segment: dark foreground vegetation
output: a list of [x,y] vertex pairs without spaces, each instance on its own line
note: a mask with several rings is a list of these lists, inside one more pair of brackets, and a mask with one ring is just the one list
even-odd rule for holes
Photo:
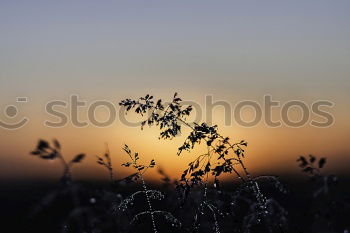
[[[66,232],[81,233],[117,232],[190,233],[211,232],[216,233],[223,232],[299,232],[333,232],[346,233],[350,228],[349,188],[347,180],[339,178],[333,175],[323,174],[322,170],[327,162],[326,158],[318,158],[312,155],[299,157],[296,164],[304,175],[305,179],[294,179],[290,177],[262,176],[253,176],[244,164],[246,141],[235,142],[219,133],[218,127],[205,124],[191,124],[186,121],[192,110],[192,106],[183,106],[181,98],[175,94],[169,105],[160,100],[154,100],[153,96],[147,95],[136,100],[128,99],[119,102],[128,111],[133,111],[143,119],[141,126],[159,127],[161,140],[171,139],[179,135],[184,127],[191,131],[177,151],[180,160],[182,151],[193,152],[193,160],[178,179],[173,180],[162,170],[157,170],[163,177],[158,184],[146,183],[142,176],[150,169],[156,169],[156,161],[152,160],[145,164],[139,162],[140,155],[127,145],[123,148],[125,153],[125,162],[121,165],[130,169],[130,175],[124,178],[115,176],[112,164],[113,157],[108,150],[102,155],[97,157],[97,164],[109,171],[109,182],[104,184],[89,182],[77,182],[72,179],[71,166],[83,162],[85,155],[81,153],[68,162],[61,153],[61,145],[56,139],[51,142],[40,140],[31,155],[47,160],[60,160],[63,168],[63,174],[58,184],[30,184],[18,187],[12,186],[1,191],[1,210],[2,218],[10,227],[8,232]],[[192,151],[198,147],[206,147],[206,152],[198,155]],[[232,182],[222,182],[223,174],[232,178]]]

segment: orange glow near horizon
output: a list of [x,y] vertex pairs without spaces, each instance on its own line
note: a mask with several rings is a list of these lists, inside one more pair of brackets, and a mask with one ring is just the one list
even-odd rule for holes
[[[189,130],[183,130],[183,136],[168,140],[158,140],[159,130],[155,127],[150,128],[146,127],[143,131],[138,127],[129,127],[123,125],[119,122],[108,128],[98,128],[90,126],[84,128],[76,128],[69,126],[55,129],[44,127],[42,123],[43,116],[37,116],[29,126],[17,131],[7,131],[5,135],[2,133],[0,142],[2,158],[5,162],[1,165],[1,179],[58,179],[62,170],[60,163],[53,161],[44,161],[29,154],[32,149],[34,149],[39,138],[49,140],[56,138],[61,142],[63,149],[63,155],[68,159],[79,153],[86,153],[87,157],[84,161],[73,168],[73,174],[75,179],[108,180],[107,171],[96,163],[96,155],[102,155],[105,150],[105,143],[108,143],[112,158],[116,177],[121,178],[134,172],[131,168],[120,167],[121,163],[126,162],[128,158],[122,150],[123,144],[128,144],[132,151],[140,153],[140,161],[146,164],[154,158],[158,167],[162,169],[173,178],[179,178],[182,171],[186,169],[187,164],[194,159],[203,148],[199,146],[191,153],[186,152],[179,156],[176,155],[177,149],[182,143]],[[233,126],[223,126],[223,114],[222,109],[218,108],[214,112],[214,123],[219,125],[220,132],[236,141],[244,140],[248,142],[245,161],[248,168],[253,175],[266,174],[298,174],[298,169],[295,160],[300,155],[314,154],[318,156],[325,156],[329,158],[329,171],[347,172],[344,166],[350,152],[346,146],[346,141],[349,136],[349,123],[338,116],[336,124],[328,128],[315,128],[308,126],[301,128],[290,128],[286,127],[270,128],[261,123],[257,127],[248,128]],[[156,181],[160,178],[156,168],[146,174],[147,179]],[[336,139],[333,135],[337,135]]]

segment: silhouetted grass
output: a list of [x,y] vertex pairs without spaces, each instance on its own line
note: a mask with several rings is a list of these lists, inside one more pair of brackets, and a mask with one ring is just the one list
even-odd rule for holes
[[[71,166],[84,161],[85,154],[76,155],[72,161],[67,162],[61,152],[61,145],[56,139],[51,143],[41,139],[32,154],[42,159],[61,161],[63,168],[61,182],[51,189],[45,197],[35,201],[35,208],[31,208],[31,215],[27,217],[26,232],[37,232],[45,229],[46,232],[102,232],[151,232],[155,233],[208,232],[260,232],[346,232],[350,228],[348,187],[341,186],[336,176],[323,174],[322,170],[326,163],[326,158],[318,159],[312,155],[308,157],[300,156],[297,161],[303,173],[311,179],[302,185],[288,187],[275,176],[253,176],[244,163],[246,142],[242,141],[235,142],[219,133],[218,126],[210,126],[205,123],[190,124],[185,120],[192,112],[192,106],[183,106],[181,98],[175,93],[170,104],[165,105],[162,100],[156,100],[150,95],[133,100],[127,99],[119,102],[125,109],[147,117],[141,124],[141,130],[145,125],[158,127],[160,131],[159,138],[167,140],[180,135],[183,126],[191,130],[177,152],[180,160],[182,151],[192,152],[194,159],[178,179],[172,180],[166,173],[166,168],[157,170],[163,178],[157,186],[147,184],[143,177],[147,170],[155,167],[156,163],[153,159],[146,166],[138,162],[140,155],[125,145],[124,150],[128,159],[122,166],[131,168],[131,176],[116,179],[112,165],[113,157],[108,149],[102,156],[97,156],[97,163],[108,170],[110,179],[109,184],[100,185],[73,181],[71,174]],[[205,146],[207,152],[196,156],[192,151],[197,146]],[[232,176],[235,182],[227,183],[219,181],[224,173]],[[214,183],[209,182],[209,177],[213,177]]]

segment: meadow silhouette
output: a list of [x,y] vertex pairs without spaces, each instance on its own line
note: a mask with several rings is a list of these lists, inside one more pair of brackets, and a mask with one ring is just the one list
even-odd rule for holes
[[[249,144],[244,141],[235,142],[231,138],[221,135],[217,125],[211,126],[204,123],[188,123],[187,118],[191,115],[192,107],[184,105],[176,92],[169,104],[165,104],[161,99],[156,100],[150,94],[137,99],[124,99],[119,104],[129,112],[134,112],[143,119],[140,124],[141,130],[146,126],[159,128],[159,140],[169,140],[180,135],[184,128],[191,130],[176,153],[181,161],[182,151],[188,151],[193,158],[178,179],[173,179],[162,169],[158,168],[154,158],[146,164],[139,163],[142,155],[132,150],[132,146],[125,145],[123,149],[125,154],[125,162],[120,165],[129,169],[130,174],[125,177],[117,177],[115,172],[118,168],[113,166],[113,156],[106,144],[106,151],[96,158],[97,165],[107,170],[109,175],[109,182],[103,183],[74,181],[71,169],[75,164],[84,162],[85,154],[79,154],[67,161],[61,151],[61,145],[58,140],[48,141],[41,139],[30,155],[45,160],[59,160],[63,171],[59,182],[54,185],[42,185],[27,192],[27,196],[34,196],[30,210],[22,210],[22,218],[16,213],[16,219],[21,218],[22,225],[16,226],[14,219],[8,221],[14,229],[19,228],[28,232],[89,232],[93,233],[104,232],[134,232],[173,233],[188,232],[194,233],[207,232],[336,232],[349,232],[349,191],[346,182],[334,175],[322,174],[327,162],[327,158],[318,158],[312,155],[298,157],[295,165],[299,166],[306,179],[299,180],[288,177],[282,177],[262,175],[253,175],[244,162],[246,156],[245,149]],[[145,181],[144,174],[150,169],[157,169],[162,178],[157,183]],[[204,147],[207,153],[199,154],[193,150],[198,147]],[[20,203],[22,198],[18,196],[16,200]]]

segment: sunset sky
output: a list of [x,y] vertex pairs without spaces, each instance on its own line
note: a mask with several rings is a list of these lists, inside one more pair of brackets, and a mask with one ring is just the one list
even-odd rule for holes
[[[336,104],[333,108],[324,108],[334,116],[335,123],[327,128],[317,128],[309,124],[298,128],[292,128],[285,125],[275,128],[268,127],[263,120],[255,127],[245,127],[238,125],[233,118],[232,125],[224,125],[224,112],[222,106],[213,110],[213,123],[219,125],[222,133],[237,140],[248,140],[247,165],[253,174],[295,174],[298,170],[295,160],[300,154],[313,154],[329,158],[329,172],[345,173],[350,160],[350,110],[349,106],[350,92],[350,1],[313,1],[309,0],[297,1],[159,1],[0,1],[0,121],[14,124],[27,116],[29,123],[17,130],[0,129],[0,180],[58,178],[61,171],[60,163],[43,161],[28,154],[40,138],[49,140],[56,138],[61,142],[64,154],[68,159],[81,152],[88,154],[85,162],[76,166],[73,171],[75,177],[85,179],[108,179],[106,171],[97,165],[95,155],[104,153],[105,143],[109,144],[118,178],[132,172],[127,169],[121,169],[119,165],[127,159],[122,150],[124,143],[139,152],[144,162],[154,158],[159,166],[176,178],[195,154],[184,154],[180,158],[175,154],[185,137],[180,137],[170,141],[159,141],[157,128],[142,130],[124,125],[118,118],[111,126],[101,128],[90,125],[81,129],[69,123],[62,128],[51,128],[44,126],[45,120],[55,121],[45,111],[45,103],[54,100],[69,101],[70,96],[75,94],[89,105],[97,100],[109,100],[119,112],[118,102],[125,98],[136,98],[148,93],[169,101],[177,91],[184,100],[196,101],[204,110],[205,96],[212,95],[214,101],[225,100],[232,106],[243,100],[252,100],[262,104],[264,95],[270,94],[275,101],[303,100],[308,106],[319,100],[327,100]],[[18,107],[18,115],[12,118],[6,117],[6,108],[11,105]],[[88,107],[82,107],[79,112],[80,121],[86,120]],[[108,115],[102,107],[97,112],[97,116],[102,122]],[[291,113],[291,119],[298,120],[301,114],[296,108]],[[273,120],[280,120],[280,106],[273,113]],[[28,103],[16,103],[17,97],[28,97]],[[242,116],[249,120],[254,115],[247,109]],[[310,120],[323,120],[311,113]],[[148,178],[155,178],[155,171],[148,174]],[[68,113],[68,108],[61,111]]]

